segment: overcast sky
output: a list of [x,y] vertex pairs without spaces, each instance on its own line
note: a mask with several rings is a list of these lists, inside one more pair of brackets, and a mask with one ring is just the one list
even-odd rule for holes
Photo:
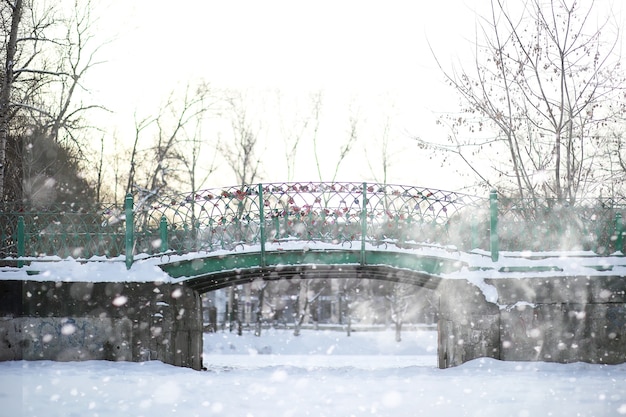
[[[433,58],[429,43],[446,65],[468,56],[475,31],[476,11],[489,5],[489,0],[403,1],[363,1],[351,0],[306,2],[302,1],[215,0],[137,1],[113,0],[102,14],[102,23],[109,35],[118,38],[102,53],[107,63],[94,72],[90,81],[99,96],[127,122],[133,111],[153,106],[175,88],[183,86],[188,80],[203,79],[218,88],[252,89],[262,95],[277,89],[285,96],[306,97],[310,92],[323,89],[325,94],[324,111],[326,117],[336,116],[335,127],[324,132],[331,154],[347,128],[347,113],[351,103],[363,121],[362,142],[375,143],[379,124],[375,119],[389,113],[397,146],[397,163],[391,173],[390,182],[458,189],[463,185],[451,168],[440,168],[440,163],[427,161],[428,156],[418,151],[409,137],[414,136],[444,140],[446,131],[434,125],[440,112],[455,110],[458,100],[453,91],[446,86]],[[366,158],[374,159],[375,151],[372,144],[369,154],[355,152],[341,175],[342,180],[372,180],[371,170],[365,162]],[[317,180],[308,161],[303,161],[295,179]],[[282,168],[264,172],[267,181],[286,180],[286,170]],[[276,146],[276,132],[269,132],[267,140]],[[269,151],[272,159],[280,155],[280,150]],[[599,0],[604,5],[610,0]]]
[[460,0],[441,2],[411,2],[323,1],[310,2],[290,1],[252,1],[180,0],[175,2],[138,0],[131,2],[121,1],[109,10],[114,17],[112,31],[120,37],[109,51],[109,59],[125,73],[111,74],[114,84],[151,85],[154,79],[169,82],[195,75],[221,85],[278,87],[285,89],[347,88],[385,91],[390,89],[405,88],[419,80],[422,71],[434,67],[426,42],[427,37],[438,47],[446,45],[466,29],[473,29],[473,19],[469,8]]

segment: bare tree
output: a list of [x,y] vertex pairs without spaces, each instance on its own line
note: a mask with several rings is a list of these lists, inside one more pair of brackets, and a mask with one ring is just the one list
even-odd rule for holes
[[[618,35],[607,40],[607,35],[611,36],[610,17],[598,26],[594,4],[563,0],[550,1],[530,0],[522,4],[491,0],[490,15],[480,17],[473,65],[447,71],[440,65],[449,83],[460,95],[466,105],[462,114],[448,118],[452,130],[450,150],[459,156],[484,179],[489,178],[508,193],[536,201],[543,198],[554,198],[558,201],[572,203],[582,196],[597,195],[610,178],[602,176],[599,167],[607,162],[604,150],[608,144],[606,127],[614,123],[624,111],[623,87],[624,81],[617,54]],[[488,174],[471,156],[474,152],[493,157]]]
[[[312,121],[319,123],[319,120],[312,117],[314,115],[302,116],[301,115],[297,108],[294,113],[294,117],[290,124],[286,125],[285,120],[281,118],[281,132],[284,140],[285,152],[285,157],[287,168],[287,181],[292,181],[294,177],[296,165],[296,159],[297,153],[301,145],[303,137],[304,137]],[[280,93],[277,98],[278,102],[278,113],[284,118],[284,110],[281,105],[282,103]],[[315,108],[315,101],[314,103],[314,110]]]
[[252,288],[257,292],[257,306],[255,312],[255,329],[254,333],[257,337],[261,336],[262,331],[263,317],[263,310],[265,299],[265,291],[269,282],[264,280],[259,279],[258,281],[253,282]]
[[415,295],[413,290],[415,289],[408,284],[400,283],[393,283],[391,290],[391,294],[387,297],[389,302],[391,316],[391,320],[394,324],[395,332],[395,338],[396,342],[401,342],[401,333],[405,315],[409,307],[409,298]]
[[355,113],[351,107],[349,118],[349,125],[348,136],[346,140],[340,145],[339,150],[339,156],[337,161],[335,165],[335,169],[331,180],[334,182],[338,175],[342,163],[351,151],[358,138],[358,133],[359,117],[358,112]]
[[[249,116],[245,96],[240,92],[230,92],[226,98],[226,113],[230,118],[230,126],[232,130],[231,140],[218,140],[217,149],[224,158],[234,174],[238,183],[242,188],[253,183],[258,178],[261,162],[258,154],[259,136],[262,130],[262,123],[253,121]],[[230,291],[230,297],[232,301],[240,296],[238,286],[231,286]],[[257,287],[257,294],[259,299],[263,299],[266,285]],[[241,219],[245,208],[243,204],[239,204],[236,216]],[[231,320],[237,320],[238,328],[242,328],[239,315],[231,315]],[[260,336],[260,314],[257,314],[257,331]]]
[[[351,106],[349,114],[349,122],[348,137],[339,145],[338,154],[338,158],[334,165],[335,167],[330,181],[335,181],[342,163],[351,151],[358,138],[358,131],[359,117],[357,112]],[[322,93],[319,92],[312,96],[313,118],[314,125],[313,132],[313,148],[315,161],[319,179],[320,181],[324,181],[324,176],[322,172],[320,155],[318,145],[318,132],[321,118],[322,102]]]
[[[206,143],[202,134],[202,129],[203,125],[197,120],[194,128],[186,130],[184,139],[180,141],[181,148],[175,151],[175,158],[179,160],[182,164],[181,170],[185,172],[186,181],[190,187],[190,191],[193,193],[204,187],[209,177],[216,169],[216,161],[217,155],[213,154],[211,159],[208,162],[203,156],[203,150]],[[207,162],[200,166],[201,161]]]
[[310,311],[311,308],[322,294],[325,288],[323,284],[314,289],[312,283],[312,279],[308,278],[299,279],[297,296],[294,301],[294,307],[296,311],[294,314],[294,336],[299,336],[301,333],[301,328],[306,318],[311,316]]
[[140,147],[140,140],[142,136],[142,132],[150,126],[153,121],[152,117],[148,117],[138,120],[136,112],[134,115],[134,123],[135,127],[134,138],[129,163],[129,170],[125,192],[127,194],[131,192],[136,180],[135,178],[138,165],[140,165],[138,159],[141,153]]
[[[13,162],[12,171],[20,170],[16,162],[26,163],[21,157],[29,153],[32,158],[36,151],[28,141],[27,136],[34,137],[33,132],[47,141],[72,149],[66,155],[76,158],[83,158],[82,150],[83,140],[79,134],[86,129],[82,117],[87,110],[102,107],[77,101],[77,92],[85,88],[82,84],[86,73],[100,63],[94,58],[104,44],[93,46],[94,22],[91,14],[92,4],[75,2],[72,8],[62,4],[48,6],[25,0],[5,0],[0,3],[0,28],[7,39],[0,47],[0,51],[3,55],[4,66],[0,79],[0,197],[8,198],[6,180],[7,162]],[[14,176],[16,183],[11,184],[13,198],[20,197],[22,185],[30,180]],[[8,159],[6,152],[9,139],[21,143],[22,147],[14,145],[10,148],[19,152]],[[33,176],[41,174],[34,171]]]
[[92,109],[107,110],[96,104],[87,104],[76,100],[76,90],[85,90],[83,81],[87,72],[104,61],[97,60],[97,55],[107,43],[100,43],[94,46],[95,32],[94,25],[96,20],[92,15],[92,5],[90,0],[86,2],[75,0],[71,13],[65,21],[66,27],[63,43],[57,49],[57,55],[64,58],[55,70],[57,77],[53,80],[56,85],[56,99],[57,105],[52,108],[54,116],[48,126],[51,138],[57,141],[64,141],[67,145],[76,147],[79,151],[84,144],[75,132],[81,132],[83,127],[81,115]]
[[200,135],[202,123],[212,104],[208,99],[210,92],[204,82],[194,87],[188,84],[180,98],[173,91],[155,115],[142,118],[135,117],[135,128],[133,144],[130,156],[126,192],[139,191],[140,202],[157,195],[168,188],[178,189],[186,185],[189,180],[193,189],[197,184],[196,170],[202,142]]
[[[390,150],[391,140],[390,135],[392,125],[391,122],[391,116],[386,115],[383,124],[381,134],[374,143],[379,144],[381,148],[377,148],[374,152],[375,154],[374,158],[379,161],[379,167],[375,167],[372,162],[372,159],[369,153],[369,147],[365,147],[366,158],[370,171],[374,177],[375,181],[383,184],[387,184],[388,172],[392,164],[392,155]],[[382,177],[378,177],[377,173],[378,169],[382,169]]]
[[318,134],[320,125],[321,115],[323,100],[323,94],[321,90],[311,96],[313,127],[312,137],[313,149],[314,157],[317,170],[318,176],[319,181],[323,181],[323,177],[321,169],[321,163],[318,150]]
[[226,100],[227,110],[230,115],[230,119],[232,131],[232,140],[220,141],[217,148],[235,175],[238,183],[242,186],[252,184],[258,177],[261,166],[261,162],[258,154],[259,138],[262,128],[261,122],[256,122],[252,120],[248,114],[244,95],[240,92],[230,93]]
[[363,282],[363,278],[342,278],[340,279],[331,279],[332,292],[336,294],[337,298],[336,308],[334,310],[335,320],[340,324],[345,326],[347,337],[351,336],[353,314],[358,313],[357,309],[353,308],[357,302],[358,295]]
[[7,1],[3,2],[3,10],[1,12],[5,26],[2,28],[6,35],[7,31],[5,16],[8,15],[4,8],[9,8],[9,21],[7,41],[3,47],[3,51],[5,56],[4,63],[4,69],[1,80],[0,91],[0,198],[4,199],[6,149],[10,126],[10,122],[15,115],[15,109],[11,104],[11,98],[15,80],[15,66],[17,55],[17,45],[23,11],[23,0],[17,0],[13,3]]

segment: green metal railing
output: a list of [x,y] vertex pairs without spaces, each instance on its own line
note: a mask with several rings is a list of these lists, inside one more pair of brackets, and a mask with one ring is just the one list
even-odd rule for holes
[[0,211],[0,261],[21,266],[31,258],[51,255],[85,259],[123,256],[127,267],[131,268],[136,254],[182,253],[201,251],[233,250],[242,245],[258,245],[263,259],[267,244],[274,242],[303,241],[325,242],[351,247],[357,243],[364,254],[367,244],[380,245],[394,244],[403,247],[428,244],[452,246],[459,250],[488,249],[493,261],[498,261],[500,250],[540,250],[563,249],[566,242],[567,249],[589,249],[600,253],[623,250],[622,202],[609,200],[587,202],[574,207],[565,207],[549,202],[538,208],[521,200],[499,199],[495,190],[490,193],[489,199],[458,193],[412,186],[342,182],[334,183],[299,182],[250,185],[204,190],[191,194],[126,196],[124,205],[97,205],[93,206],[59,205],[44,208],[5,204]]
[[[352,245],[359,240],[363,249],[367,242],[379,245],[391,242],[402,244],[417,242],[460,244],[460,239],[451,239],[448,232],[450,220],[464,210],[475,209],[484,205],[484,199],[458,193],[408,186],[359,183],[307,183],[277,183],[204,190],[192,194],[178,195],[142,203],[135,210],[136,230],[147,232],[154,229],[156,224],[167,222],[168,238],[158,237],[160,242],[167,241],[167,248],[176,252],[230,250],[242,244],[259,244],[261,252],[265,250],[265,243],[293,240],[317,241]],[[146,236],[137,242],[139,252],[149,252],[151,238]],[[464,246],[471,246],[469,240]]]
[[626,209],[626,200],[613,198],[595,199],[580,199],[574,204],[559,202],[555,199],[538,200],[501,198],[497,203],[497,234],[499,245],[509,251],[587,250],[602,255],[623,252],[623,230],[622,217]]
[[121,215],[123,207],[102,204],[98,205],[79,206],[75,204],[58,204],[46,206],[31,206],[21,203],[0,203],[0,260],[7,260],[7,258],[53,256],[79,258],[90,258],[94,256],[113,257],[123,253],[123,234],[125,230],[125,218]]

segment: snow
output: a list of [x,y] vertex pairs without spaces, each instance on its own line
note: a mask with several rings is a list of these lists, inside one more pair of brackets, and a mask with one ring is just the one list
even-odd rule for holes
[[0,416],[91,416],[108,417],[131,416],[240,416],[244,417],[311,416],[451,416],[626,416],[626,365],[559,364],[534,362],[502,362],[490,359],[478,359],[455,368],[441,370],[436,368],[437,333],[432,330],[404,331],[402,343],[395,343],[393,331],[353,332],[349,338],[344,331],[304,330],[298,338],[290,330],[265,330],[259,338],[246,331],[242,336],[226,332],[205,335],[205,363],[207,371],[195,371],[154,361],[142,363],[94,361],[81,362],[21,361],[0,363]]
[[[609,256],[598,256],[589,251],[515,252],[501,251],[499,261],[493,262],[488,252],[480,250],[469,252],[460,252],[453,247],[432,245],[423,243],[405,243],[404,247],[399,247],[389,242],[379,246],[367,242],[364,249],[401,253],[410,253],[417,256],[434,257],[457,262],[461,266],[458,271],[440,275],[449,279],[468,279],[483,289],[489,291],[482,280],[532,277],[539,278],[562,276],[626,276],[626,259],[620,252]],[[261,246],[241,244],[230,250],[218,250],[210,252],[195,252],[180,254],[170,252],[151,256],[143,254],[137,255],[131,268],[127,271],[124,256],[113,258],[94,257],[89,259],[60,258],[53,256],[33,258],[22,258],[29,264],[21,268],[0,267],[0,280],[10,280],[106,282],[177,282],[184,279],[171,279],[158,265],[199,258],[221,257],[240,253],[261,252]],[[277,251],[327,251],[348,250],[359,251],[361,242],[357,241],[338,244],[313,241],[286,240],[277,242],[268,242],[265,247],[266,252]]]
[[[366,242],[365,249],[400,253],[406,253],[456,262],[460,266],[457,271],[439,274],[443,279],[465,279],[477,286],[489,302],[497,304],[498,294],[496,287],[487,283],[486,279],[550,278],[562,276],[617,276],[626,277],[626,258],[620,252],[609,256],[598,256],[590,251],[513,252],[501,251],[498,261],[492,261],[490,253],[479,249],[468,252],[462,252],[453,247],[411,242],[399,247],[390,241],[378,246]],[[180,261],[262,251],[260,245],[239,244],[233,250],[220,250],[209,252],[195,252],[180,254],[170,252],[151,256],[144,254],[138,255],[130,269],[126,269],[125,258],[121,256],[110,259],[99,257],[88,259],[61,259],[57,257],[23,258],[30,264],[22,268],[0,267],[0,280],[16,280],[81,282],[181,282],[189,277],[171,278],[158,265]],[[360,251],[361,241],[337,244],[315,241],[302,241],[294,239],[286,239],[281,241],[267,242],[265,251],[326,251],[349,250]],[[511,306],[498,305],[502,310]]]
[[[436,367],[437,336],[435,331],[404,331],[402,343],[395,343],[393,331],[355,332],[348,338],[344,332],[304,330],[298,338],[287,330],[265,330],[260,338],[247,332],[242,336],[222,332],[205,335],[204,354],[205,372],[171,366],[156,361],[143,363],[95,361],[80,362],[22,361],[0,363],[0,416],[207,416],[216,415],[254,417],[265,416],[499,416],[626,416],[626,365],[561,364],[533,362],[504,362],[488,359],[476,359],[456,368],[441,370]],[[626,275],[623,256],[595,257],[588,253],[502,253],[498,262],[493,263],[485,252],[462,253],[450,248],[422,247],[411,249],[388,246],[378,250],[412,251],[418,254],[456,259],[465,265],[461,271],[445,275],[448,279],[466,278],[478,285],[490,301],[498,294],[483,279],[576,275]],[[4,267],[0,270],[0,279],[30,279],[60,281],[174,281],[159,268],[159,263],[210,255],[205,252],[185,255],[139,256],[128,272],[123,258],[82,260],[49,258],[32,259],[29,266],[20,269]],[[282,242],[270,245],[267,250],[320,250],[347,249],[341,245],[321,244],[313,242]],[[547,266],[555,268],[543,273],[531,268]],[[237,251],[260,250],[253,246],[240,246]],[[221,251],[217,256],[233,252]]]

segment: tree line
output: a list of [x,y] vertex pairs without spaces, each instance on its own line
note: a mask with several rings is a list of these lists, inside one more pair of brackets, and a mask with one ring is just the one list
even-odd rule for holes
[[[167,96],[159,106],[146,114],[135,112],[133,132],[112,133],[90,123],[95,112],[109,112],[104,106],[89,102],[86,74],[101,62],[98,53],[109,45],[97,38],[97,9],[91,2],[60,2],[51,6],[28,0],[3,0],[0,4],[0,29],[4,35],[0,50],[3,65],[0,82],[0,195],[3,200],[39,204],[79,199],[91,201],[119,200],[129,192],[144,200],[153,195],[180,190],[193,191],[205,187],[220,166],[226,166],[239,185],[261,181],[266,160],[264,140],[268,127],[254,114],[264,103],[252,106],[244,91],[216,90],[208,82],[194,81]],[[531,0],[514,6],[501,0],[492,0],[487,13],[478,16],[473,59],[449,67],[440,58],[446,51],[432,51],[446,81],[460,96],[461,108],[445,113],[438,122],[449,138],[445,144],[416,138],[414,147],[417,156],[431,149],[440,160],[467,166],[477,187],[497,190],[508,197],[523,198],[536,206],[549,199],[572,205],[582,199],[603,195],[622,196],[626,167],[623,128],[626,99],[621,65],[619,21],[593,2]],[[294,176],[297,153],[306,145],[320,181],[336,181],[341,166],[363,136],[365,122],[357,107],[348,109],[344,135],[336,140],[331,151],[320,145],[320,124],[324,115],[324,91],[312,92],[289,120],[281,119],[281,164],[285,165],[288,181]],[[393,160],[392,144],[399,139],[391,133],[389,116],[374,134],[374,146],[366,146],[366,164],[377,181],[384,183]],[[332,159],[332,169],[325,168],[324,159]]]

